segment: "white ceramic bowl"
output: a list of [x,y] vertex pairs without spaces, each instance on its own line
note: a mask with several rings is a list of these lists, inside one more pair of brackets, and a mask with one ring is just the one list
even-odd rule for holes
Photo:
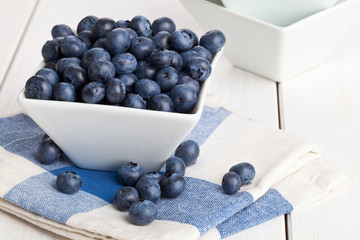
[[281,27],[250,16],[233,11],[224,7],[205,0],[180,0],[192,15],[204,29],[212,29],[217,28],[224,32],[227,38],[227,46],[224,52],[225,56],[235,65],[244,69],[275,81],[280,82],[286,80],[311,68],[321,63],[327,59],[356,20],[359,14],[359,1],[355,0],[341,0],[334,6],[314,14],[285,27]]
[[[157,171],[163,163],[172,153],[199,120],[203,109],[207,87],[211,79],[211,75],[203,84],[199,93],[196,105],[191,114],[174,113],[128,108],[124,107],[94,104],[27,99],[24,94],[24,88],[18,96],[18,101],[23,110],[49,135],[76,165],[82,168],[98,170],[117,170],[119,165],[124,162],[130,161],[139,163],[145,171]],[[211,64],[213,70],[222,50],[215,55]]]

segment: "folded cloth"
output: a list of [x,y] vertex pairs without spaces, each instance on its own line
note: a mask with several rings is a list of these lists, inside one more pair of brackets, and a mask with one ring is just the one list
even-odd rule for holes
[[[52,165],[43,165],[37,159],[37,149],[44,133],[28,116],[22,114],[0,119],[0,208],[16,215],[36,225],[72,239],[189,239],[220,239],[261,223],[323,198],[326,194],[340,185],[345,179],[344,175],[333,167],[320,159],[320,150],[313,144],[283,131],[268,128],[255,123],[249,119],[238,116],[223,108],[214,108],[206,106],[199,122],[187,137],[200,143],[200,155],[196,163],[186,169],[186,189],[177,199],[161,199],[156,203],[158,214],[155,221],[146,226],[136,226],[128,220],[127,213],[116,210],[112,204],[116,191],[123,186],[118,183],[116,172],[95,171],[78,168],[68,160],[64,159]],[[242,186],[240,191],[233,195],[225,195],[221,188],[222,177],[232,166],[241,162],[249,162],[256,168],[256,175],[250,184]],[[75,194],[67,195],[56,190],[55,181],[57,174],[67,170],[74,171],[80,175],[83,181],[82,189]]]

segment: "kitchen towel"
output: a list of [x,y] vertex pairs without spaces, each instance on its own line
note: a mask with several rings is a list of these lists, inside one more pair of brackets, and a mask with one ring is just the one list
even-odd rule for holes
[[[248,119],[235,114],[224,108],[206,106],[199,122],[186,138],[196,140],[200,145],[200,155],[196,163],[186,169],[186,189],[177,199],[162,199],[156,204],[158,211],[157,220],[146,226],[137,226],[130,223],[126,212],[117,211],[112,204],[116,191],[122,186],[117,182],[117,172],[94,171],[77,168],[68,160],[64,159],[52,165],[42,165],[36,158],[37,149],[44,133],[27,115],[22,114],[0,119],[0,208],[16,215],[36,225],[72,239],[199,239],[220,239],[307,205],[322,198],[342,184],[345,178],[343,174],[320,158],[320,151],[317,146],[287,132],[262,126]],[[221,188],[222,176],[234,165],[241,162],[248,162],[254,165],[257,174],[250,184],[242,186],[239,192],[233,195],[225,195]],[[76,171],[83,180],[82,190],[70,196],[56,190],[55,181],[57,175],[65,170]]]

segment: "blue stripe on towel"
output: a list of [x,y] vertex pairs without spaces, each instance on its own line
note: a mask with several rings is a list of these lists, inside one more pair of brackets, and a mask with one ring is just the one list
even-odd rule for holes
[[255,226],[284,214],[291,212],[293,210],[293,206],[275,189],[270,189],[267,193],[251,205],[241,211],[228,219],[221,224],[216,227],[221,236],[221,238],[225,238],[236,233]]

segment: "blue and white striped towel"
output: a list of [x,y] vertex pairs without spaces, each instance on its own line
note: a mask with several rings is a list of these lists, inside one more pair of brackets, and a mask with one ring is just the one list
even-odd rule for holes
[[[345,178],[343,174],[319,158],[320,152],[316,146],[286,132],[265,127],[232,113],[225,109],[206,106],[199,122],[187,138],[196,140],[200,145],[200,156],[196,164],[187,168],[186,176],[187,186],[185,192],[177,199],[162,199],[157,203],[158,213],[156,220],[149,225],[140,227],[129,223],[126,213],[116,210],[112,205],[115,193],[121,186],[117,180],[117,173],[80,169],[67,160],[51,165],[44,165],[38,162],[36,156],[38,145],[45,133],[27,116],[22,114],[0,119],[0,208],[46,229],[73,239],[182,239],[221,239],[309,204],[322,198],[341,184]],[[233,195],[225,195],[220,186],[222,177],[232,166],[240,162],[250,162],[256,167],[256,176],[252,183],[242,187],[238,193]],[[69,195],[58,192],[54,187],[56,176],[64,170],[76,171],[83,179],[83,187],[77,194]]]

